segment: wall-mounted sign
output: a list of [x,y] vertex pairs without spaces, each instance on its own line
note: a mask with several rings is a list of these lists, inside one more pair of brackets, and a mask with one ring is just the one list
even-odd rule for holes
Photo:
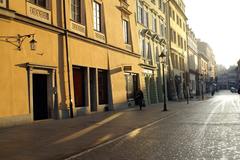
[[123,70],[126,72],[127,71],[132,71],[132,66],[123,66]]

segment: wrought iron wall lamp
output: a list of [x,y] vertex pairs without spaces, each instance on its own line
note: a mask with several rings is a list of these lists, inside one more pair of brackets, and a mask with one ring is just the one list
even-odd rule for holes
[[17,36],[0,36],[0,41],[3,41],[11,44],[17,47],[17,48],[20,52],[23,43],[26,38],[32,38],[30,42],[29,40],[30,45],[30,49],[32,50],[36,50],[36,45],[37,41],[34,38],[35,34],[22,35],[18,34]]

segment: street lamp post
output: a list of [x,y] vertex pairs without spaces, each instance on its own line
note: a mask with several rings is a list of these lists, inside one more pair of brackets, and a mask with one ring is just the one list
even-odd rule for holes
[[164,73],[165,70],[164,69],[166,61],[166,54],[164,52],[166,51],[163,51],[159,57],[161,58],[162,67],[163,77],[163,90],[164,102],[164,106],[163,111],[167,111],[166,98],[165,82],[165,71]]
[[201,90],[202,100],[204,100],[204,96],[203,87],[204,80],[203,82],[203,74],[200,75],[201,77],[200,81],[201,79]]

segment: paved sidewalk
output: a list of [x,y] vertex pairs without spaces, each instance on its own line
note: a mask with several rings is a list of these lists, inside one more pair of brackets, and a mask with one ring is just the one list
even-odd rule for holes
[[[73,119],[59,120],[48,120],[36,122],[30,124],[8,128],[0,129],[0,155],[1,159],[27,160],[28,159],[34,160],[43,159],[63,159],[75,154],[113,139],[116,138],[133,130],[175,113],[187,106],[186,102],[169,102],[168,104],[169,112],[162,112],[162,104],[148,106],[141,111],[137,108],[133,108],[119,111],[99,113],[78,117]],[[190,105],[199,102],[190,102]]]

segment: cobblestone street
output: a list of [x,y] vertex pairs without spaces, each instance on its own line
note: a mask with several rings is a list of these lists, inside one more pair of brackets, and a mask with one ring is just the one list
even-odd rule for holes
[[166,160],[179,159],[240,159],[240,131],[239,133],[240,125],[240,98],[238,94],[227,91],[222,91],[211,98],[207,98],[203,101],[195,100],[190,101],[190,105],[185,102],[168,102],[168,112],[162,112],[163,104],[148,106],[141,111],[137,108],[132,108],[125,110],[92,114],[72,119],[64,120],[52,120],[40,121],[25,125],[0,129],[0,145],[3,146],[0,151],[0,155],[1,159],[16,159],[20,160],[25,159],[37,160],[48,159],[99,160],[153,160],[166,159]]
[[98,159],[111,160],[115,159],[124,160],[151,160],[164,159],[168,160],[177,159],[240,159],[240,120],[239,116],[240,110],[240,99],[239,95],[225,91],[211,99],[206,101],[191,104],[187,107],[181,108],[177,113],[144,128],[137,129],[123,137],[103,146],[91,149],[78,155],[72,157],[73,159],[90,160]]

